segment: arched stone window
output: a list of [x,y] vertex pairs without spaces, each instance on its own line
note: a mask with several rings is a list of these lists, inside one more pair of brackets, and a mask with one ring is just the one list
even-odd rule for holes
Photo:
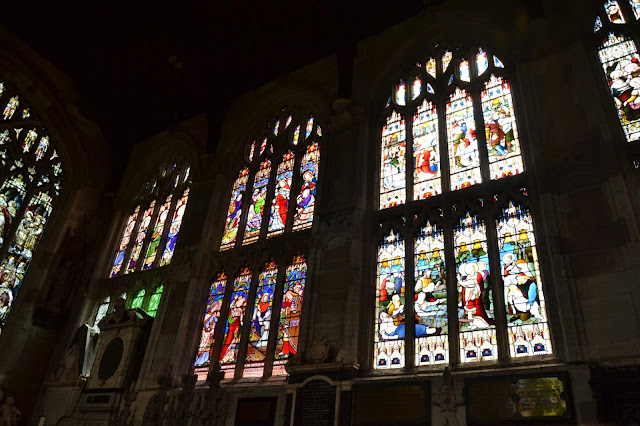
[[[216,264],[220,268],[211,285],[195,362],[195,370],[201,379],[205,378],[211,365],[219,362],[226,378],[255,377],[286,374],[284,365],[288,358],[297,353],[307,267],[306,251],[314,218],[321,147],[322,127],[312,115],[299,109],[284,108],[272,121],[268,122],[263,133],[247,146],[244,164],[233,182],[221,238],[220,251]],[[237,265],[237,259],[248,259],[241,265]]]
[[377,265],[374,321],[373,364],[375,369],[386,369],[481,362],[552,353],[548,320],[527,185],[528,175],[523,162],[509,69],[491,50],[477,46],[472,49],[447,49],[440,46],[423,58],[407,74],[400,76],[393,87],[381,122]]
[[0,80],[0,102],[2,118],[0,125],[0,160],[1,166],[0,189],[0,334],[18,293],[63,187],[64,177],[62,161],[56,150],[56,141],[49,136],[48,123],[40,118],[24,96],[17,92],[10,82]]

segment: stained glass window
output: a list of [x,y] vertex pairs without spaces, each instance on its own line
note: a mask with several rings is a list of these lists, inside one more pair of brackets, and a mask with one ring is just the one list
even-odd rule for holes
[[147,312],[149,316],[155,317],[157,313],[159,306],[164,287],[161,283],[154,290],[149,300],[147,308]]
[[271,317],[272,315],[278,269],[274,262],[269,262],[259,276],[253,309],[251,318],[249,335],[243,375],[244,377],[257,376],[262,376],[264,364],[267,354],[267,348],[269,340]]
[[610,22],[616,24],[623,24],[626,22],[623,13],[620,8],[620,6],[616,0],[607,0],[604,5],[605,10]]
[[94,319],[93,324],[95,326],[97,326],[102,319],[107,315],[110,304],[110,297],[106,297],[98,306]]
[[232,377],[236,362],[242,334],[244,313],[246,308],[249,290],[251,282],[251,270],[248,268],[243,268],[235,280],[224,331],[224,338],[222,348],[220,354],[220,363],[225,374],[225,377]]
[[629,0],[631,6],[636,20],[640,19],[640,0]]
[[419,96],[421,92],[422,82],[420,78],[415,78],[412,87],[412,100],[414,100]]
[[244,167],[241,171],[232,188],[229,206],[223,235],[222,239],[221,250],[231,248],[236,241],[242,212],[242,207],[243,197],[247,188],[248,176],[248,169]]
[[158,170],[158,175],[143,184],[137,197],[138,205],[125,222],[124,229],[120,237],[114,261],[109,276],[114,277],[123,273],[127,274],[142,270],[147,270],[157,266],[163,266],[170,263],[186,206],[189,192],[188,186],[190,182],[189,177],[190,169],[189,165],[173,162],[162,165]]
[[205,373],[204,367],[208,367],[211,361],[214,349],[216,326],[219,321],[227,282],[227,277],[224,273],[220,273],[211,285],[208,299],[203,321],[203,324],[198,351],[194,365],[196,369],[196,373]]
[[315,207],[316,189],[318,174],[318,170],[320,155],[320,150],[317,143],[311,143],[302,159],[300,169],[300,182],[297,200],[296,212],[294,219],[293,230],[297,230],[309,228],[312,224]]
[[[520,185],[527,180],[511,82],[504,75],[505,64],[490,50],[476,47],[472,49],[442,50],[414,68],[407,71],[392,87],[394,95],[386,107],[386,123],[382,125],[380,148],[379,212],[373,221],[379,243],[376,253],[375,307],[373,323],[372,367],[377,370],[404,368],[442,369],[441,364],[459,365],[510,360],[516,357],[553,354],[531,213],[528,209],[527,190]],[[404,106],[396,98],[399,81],[411,81],[411,101]],[[522,193],[520,204],[512,204],[503,194],[506,189],[511,194]],[[410,152],[413,156],[413,172],[411,178],[404,165]],[[413,116],[412,132],[406,133],[404,119]],[[419,95],[414,99],[413,83],[420,79]],[[512,268],[508,273],[501,269],[501,281],[497,276],[498,266]]]
[[397,112],[393,111],[387,120],[387,124],[382,130],[382,150],[381,173],[380,196],[380,208],[383,209],[405,203],[406,197],[406,186],[405,182],[406,178],[406,139],[405,120]]
[[310,136],[313,129],[314,118],[312,117],[311,116],[309,120],[307,123],[305,135],[305,138],[307,138]]
[[405,83],[401,81],[398,85],[396,91],[396,103],[399,105],[405,105],[406,103],[406,87]]
[[146,292],[143,288],[136,293],[136,294],[132,300],[129,308],[131,309],[142,308]]
[[287,212],[288,214],[294,163],[295,158],[293,152],[288,151],[283,158],[278,168],[276,179],[276,183],[275,196],[272,202],[271,212],[269,222],[269,231],[268,236],[275,236],[283,233],[287,222]]
[[300,325],[306,278],[307,266],[305,258],[301,255],[297,255],[292,262],[287,268],[284,286],[283,296],[278,325],[273,374],[286,374],[284,367],[286,360],[298,352],[298,348],[300,332]]
[[271,161],[268,159],[261,163],[260,168],[256,174],[254,180],[253,191],[248,210],[246,225],[243,244],[247,244],[256,241],[260,234],[262,223],[263,214],[265,207],[267,195],[267,188],[271,172]]

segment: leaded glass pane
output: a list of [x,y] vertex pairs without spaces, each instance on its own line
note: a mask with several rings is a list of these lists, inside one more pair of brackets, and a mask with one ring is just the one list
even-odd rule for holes
[[269,181],[271,169],[271,163],[268,159],[261,163],[260,168],[256,173],[251,201],[248,212],[244,237],[243,244],[248,244],[254,242],[259,238],[263,217],[264,208],[266,203],[267,189]]
[[242,212],[242,207],[243,197],[247,188],[248,176],[248,171],[245,167],[240,173],[238,178],[235,181],[231,193],[228,211],[220,249],[224,250],[232,247],[236,241],[240,221]]
[[220,355],[220,363],[226,378],[233,377],[233,371],[235,367],[243,327],[242,323],[247,302],[251,279],[251,270],[244,267],[234,281],[234,286],[224,333],[224,341]]
[[290,150],[284,156],[277,169],[275,195],[272,204],[269,222],[268,237],[282,234],[286,226],[290,197],[295,156]]
[[181,226],[189,195],[189,189],[187,188],[183,193],[182,197],[178,200],[167,236],[165,247],[160,263],[161,267],[170,263],[174,252],[176,243]]
[[481,183],[480,166],[476,133],[476,126],[473,111],[473,101],[471,96],[464,90],[457,88],[451,96],[446,106],[447,132],[450,168],[451,190],[457,190]]
[[148,247],[147,246],[144,262],[142,268],[144,270],[150,269],[153,265],[160,245],[160,241],[163,235],[164,227],[167,222],[172,199],[172,195],[169,195],[166,199],[164,204],[160,208]]
[[132,300],[130,305],[130,309],[142,308],[143,303],[146,292],[144,289],[141,289],[134,297]]
[[210,293],[204,315],[203,324],[198,351],[194,365],[196,369],[196,373],[204,374],[205,378],[208,369],[204,368],[209,366],[212,357],[215,340],[215,334],[216,326],[220,318],[220,312],[222,308],[223,300],[227,281],[227,277],[224,273],[220,273],[210,287]]
[[159,285],[155,289],[150,298],[147,311],[148,315],[155,317],[157,313],[163,291],[163,285]]
[[320,156],[320,148],[318,144],[314,142],[308,147],[306,152],[302,158],[300,168],[300,181],[296,203],[296,210],[294,218],[293,229],[295,231],[312,227],[317,188],[318,171]]
[[152,218],[155,207],[155,201],[152,201],[144,213],[138,227],[138,231],[132,248],[125,274],[135,271],[137,264],[147,232],[150,223]]
[[135,225],[140,208],[140,206],[137,206],[134,211],[129,217],[127,221],[120,241],[113,265],[111,270],[110,277],[114,277],[119,275],[124,259],[125,253],[132,235]]
[[413,118],[413,137],[414,193],[414,199],[417,200],[434,196],[442,193],[438,123],[438,117],[436,107],[430,102],[425,100],[417,110]]
[[394,111],[387,119],[387,123],[382,130],[382,150],[381,173],[380,196],[380,209],[384,209],[405,203],[406,197],[406,138],[405,121],[399,114]]

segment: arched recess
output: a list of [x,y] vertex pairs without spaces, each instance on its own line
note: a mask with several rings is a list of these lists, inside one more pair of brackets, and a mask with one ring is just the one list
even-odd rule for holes
[[64,184],[35,251],[0,338],[0,346],[11,349],[0,353],[0,373],[4,378],[4,390],[9,392],[20,402],[23,415],[28,418],[49,365],[54,343],[71,335],[73,328],[71,318],[75,318],[81,310],[82,301],[88,290],[87,284],[97,248],[95,242],[102,229],[97,210],[103,206],[102,195],[110,175],[110,151],[98,126],[83,114],[78,105],[78,95],[71,81],[61,72],[4,29],[0,29],[0,78],[31,107],[34,116],[39,118],[38,126],[45,127],[50,140],[63,164]]

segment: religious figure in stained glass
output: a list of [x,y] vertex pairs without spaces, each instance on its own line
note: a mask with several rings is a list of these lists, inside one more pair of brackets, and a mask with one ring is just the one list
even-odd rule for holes
[[125,252],[127,248],[132,235],[140,208],[140,206],[137,206],[134,211],[129,217],[126,223],[119,245],[111,271],[110,277],[114,277],[119,275],[120,270],[124,261]]
[[440,160],[438,132],[438,118],[436,108],[432,103],[425,100],[416,112],[413,118],[413,135],[414,139],[413,143],[414,179],[414,199],[416,200],[434,196],[442,193],[440,164]]
[[216,326],[220,318],[220,312],[222,308],[227,279],[225,273],[220,273],[211,285],[210,291],[210,295],[208,299],[203,321],[203,324],[198,351],[194,365],[196,369],[209,366],[214,348]]
[[480,173],[480,164],[472,97],[464,90],[456,89],[446,106],[447,124],[447,136],[449,143],[449,152],[451,183],[451,189],[456,190],[465,188],[480,183],[482,179]]
[[269,223],[269,231],[268,236],[278,235],[283,233],[286,225],[287,219],[293,174],[294,162],[295,158],[293,153],[289,150],[284,156],[282,161],[278,167],[276,178],[276,183],[275,196],[272,202],[272,206]]
[[375,337],[374,352],[374,363],[376,369],[400,368],[404,366],[405,312],[405,266],[404,259],[405,246],[404,239],[398,234],[394,234],[392,230],[383,243],[379,245],[378,254],[376,305]]
[[130,255],[129,262],[125,271],[125,273],[129,273],[135,271],[137,263],[147,232],[155,207],[155,201],[152,201],[149,205],[149,207],[144,211],[142,219],[138,227],[138,232],[134,241],[134,244]]
[[271,169],[271,161],[267,159],[262,162],[258,171],[255,176],[253,191],[251,199],[251,203],[248,210],[243,244],[247,244],[255,241],[259,238],[262,222],[263,214],[266,202],[267,192],[267,188],[269,181]]
[[296,211],[294,218],[293,230],[298,230],[307,228],[312,225],[315,208],[316,189],[318,174],[318,170],[320,155],[320,149],[318,144],[314,142],[308,147],[306,152],[302,159],[300,169],[300,176],[301,180],[298,193]]
[[163,233],[165,224],[167,221],[172,199],[172,195],[169,195],[166,199],[164,204],[160,208],[148,247],[146,253],[142,270],[150,269],[153,266],[159,247]]
[[236,240],[242,212],[242,208],[243,196],[246,190],[248,179],[248,170],[245,168],[240,171],[239,177],[236,180],[232,189],[228,211],[222,239],[221,250],[222,250],[232,247]]
[[189,195],[189,190],[187,187],[182,196],[178,201],[176,207],[170,226],[166,241],[165,248],[160,263],[160,267],[169,264],[172,258],[177,240],[180,230]]
[[232,370],[236,362],[238,353],[244,319],[244,313],[246,308],[251,279],[251,270],[248,268],[243,268],[235,280],[227,320],[225,325],[224,340],[220,355],[220,362],[225,373],[232,374]]
[[383,127],[382,134],[382,150],[381,173],[380,196],[380,209],[391,207],[405,203],[406,195],[406,186],[405,182],[406,176],[406,141],[405,120],[395,111],[388,117],[386,126]]

